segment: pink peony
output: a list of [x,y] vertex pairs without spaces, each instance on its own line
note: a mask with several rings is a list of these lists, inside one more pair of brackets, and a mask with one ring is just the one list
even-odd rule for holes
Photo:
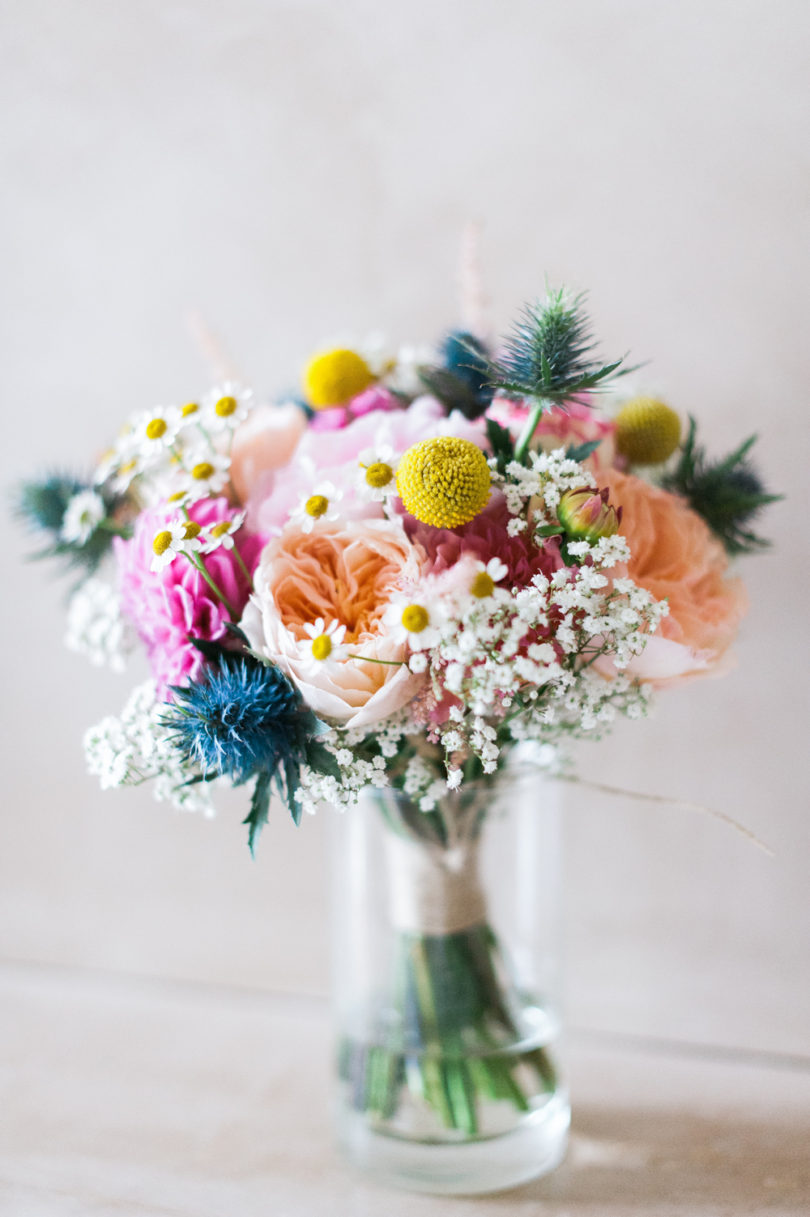
[[[226,634],[226,624],[231,618],[227,609],[186,557],[180,554],[160,572],[151,571],[153,539],[174,513],[165,508],[143,512],[137,519],[132,540],[115,539],[114,544],[119,573],[123,611],[132,621],[145,645],[160,697],[166,695],[167,687],[196,677],[204,661],[202,655],[189,641],[189,635],[209,640],[222,639]],[[250,592],[249,585],[231,550],[221,547],[203,558],[206,569],[238,613],[245,606]],[[232,518],[235,514],[224,498],[200,500],[189,509],[190,518],[203,526]],[[235,545],[249,570],[255,568],[263,543],[262,538],[240,531],[235,534]]]
[[248,503],[248,520],[253,530],[269,535],[278,535],[292,512],[323,481],[330,482],[344,493],[340,508],[341,517],[347,519],[380,518],[383,514],[381,504],[356,495],[356,486],[361,454],[387,444],[398,455],[421,439],[442,435],[459,435],[484,447],[486,443],[482,424],[470,422],[456,412],[447,417],[440,403],[432,397],[425,396],[415,400],[408,409],[374,410],[364,414],[337,431],[317,431],[309,428],[302,438],[290,463],[276,471],[271,487],[261,483],[254,488]]
[[323,408],[316,411],[309,424],[310,428],[315,431],[332,431],[339,430],[347,426],[355,419],[375,411],[388,411],[401,408],[400,403],[390,391],[378,385],[373,385],[356,396],[345,405]]
[[486,508],[468,523],[455,529],[441,529],[419,522],[411,516],[404,516],[403,520],[408,536],[423,548],[428,557],[427,574],[439,574],[450,569],[464,555],[470,555],[486,563],[493,557],[497,557],[508,566],[509,573],[503,586],[526,586],[534,574],[540,573],[549,576],[563,565],[557,538],[548,538],[540,549],[524,535],[510,536],[506,528],[511,518],[503,496],[499,491],[494,491]]
[[256,407],[234,433],[231,455],[231,480],[237,497],[242,504],[261,487],[267,492],[271,489],[275,470],[289,462],[302,435],[306,429],[306,414],[295,402],[276,406],[262,405]]

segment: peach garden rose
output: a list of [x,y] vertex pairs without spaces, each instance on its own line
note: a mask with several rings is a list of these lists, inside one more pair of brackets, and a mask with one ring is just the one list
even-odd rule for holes
[[[335,525],[319,524],[309,534],[290,526],[264,548],[255,577],[256,591],[243,617],[242,626],[255,652],[277,664],[292,678],[311,708],[327,721],[347,727],[368,727],[406,705],[417,693],[423,679],[407,668],[407,643],[397,639],[382,621],[392,595],[403,583],[417,580],[425,558],[421,548],[409,541],[400,525],[386,520],[372,519]],[[328,627],[333,621],[346,628],[341,640],[343,651],[363,658],[314,659],[312,634],[306,628],[320,619]]]
[[[672,684],[692,676],[720,674],[730,665],[730,648],[748,604],[741,579],[728,577],[729,561],[722,546],[705,523],[680,497],[662,490],[635,476],[614,470],[610,474],[610,502],[623,508],[620,531],[629,543],[631,556],[627,569],[628,576],[660,600],[667,599],[670,613],[662,620],[655,635],[648,640],[642,654],[632,661],[627,674],[656,686]],[[610,669],[609,661],[596,664],[604,673]]]

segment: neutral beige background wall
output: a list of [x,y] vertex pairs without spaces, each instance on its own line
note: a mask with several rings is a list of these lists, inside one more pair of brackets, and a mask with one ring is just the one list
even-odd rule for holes
[[[611,742],[582,752],[582,772],[597,780],[694,799],[739,817],[774,846],[773,860],[708,818],[568,788],[569,1010],[577,1026],[780,1052],[810,1053],[808,880],[806,471],[808,394],[807,59],[810,13],[804,0],[534,3],[231,0],[225,3],[29,0],[3,6],[2,98],[3,484],[56,463],[82,466],[132,408],[198,394],[206,374],[183,326],[189,307],[199,308],[226,338],[245,373],[261,390],[284,389],[313,345],[334,332],[383,328],[396,339],[428,339],[455,319],[454,263],[460,230],[470,217],[485,224],[485,269],[497,326],[549,277],[591,291],[592,312],[608,351],[630,349],[682,412],[695,411],[715,449],[760,430],[759,460],[770,482],[790,493],[764,524],[777,543],[770,555],[744,563],[752,601],[733,676],[669,693],[652,720],[619,730]],[[21,565],[25,542],[7,527],[3,621],[3,803],[0,857],[0,957],[316,992],[325,987],[325,817],[293,830],[279,811],[251,865],[234,800],[214,824],[168,812],[143,791],[102,795],[82,767],[82,727],[120,706],[131,681],[99,673],[61,649],[61,595],[43,567]]]

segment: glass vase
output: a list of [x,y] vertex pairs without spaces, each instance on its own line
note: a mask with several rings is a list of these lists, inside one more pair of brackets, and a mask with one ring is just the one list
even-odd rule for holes
[[378,1181],[437,1194],[489,1192],[513,1186],[552,1170],[564,1156],[571,1114],[560,1059],[561,1022],[559,1001],[560,825],[556,788],[525,756],[499,774],[448,793],[430,811],[394,789],[366,790],[358,807],[334,817],[333,950],[337,1072],[337,1124],[340,1146],[351,1162]]

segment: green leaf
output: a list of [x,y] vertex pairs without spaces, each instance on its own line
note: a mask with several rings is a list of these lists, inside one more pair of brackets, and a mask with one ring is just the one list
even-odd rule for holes
[[340,780],[341,776],[341,769],[332,751],[316,739],[309,739],[305,747],[305,758],[308,765],[320,774]]
[[598,439],[577,445],[571,446],[565,451],[566,458],[579,462],[583,462],[601,445],[602,439]]
[[514,441],[509,430],[493,419],[489,418],[486,421],[486,433],[494,456],[497,462],[498,471],[503,474],[507,466],[514,458]]
[[243,822],[249,826],[248,843],[251,854],[255,858],[255,850],[259,835],[268,819],[270,798],[271,774],[265,771],[258,775],[251,798],[250,812]]

